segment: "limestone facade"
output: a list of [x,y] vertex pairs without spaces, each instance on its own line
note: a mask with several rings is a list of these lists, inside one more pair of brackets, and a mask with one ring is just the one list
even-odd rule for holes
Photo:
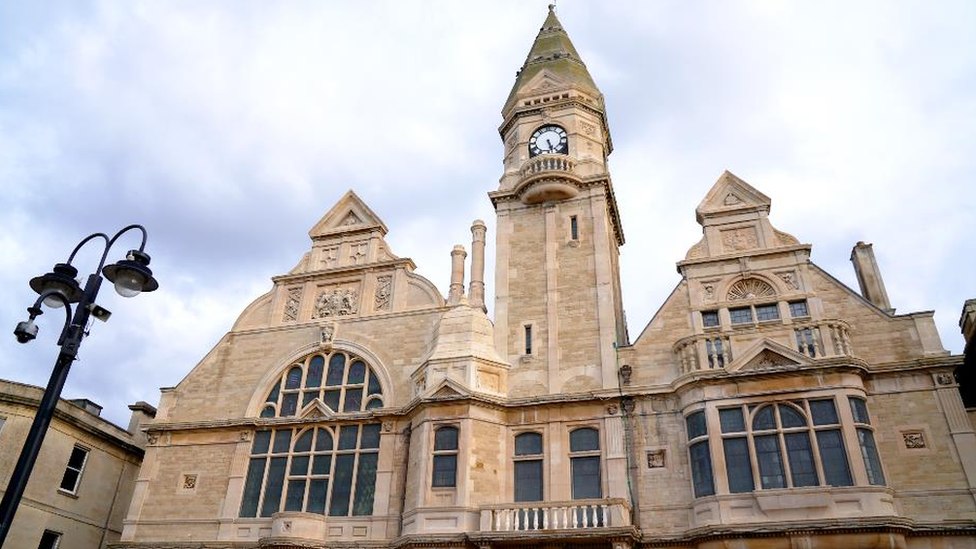
[[[154,408],[146,403],[132,404],[132,420],[126,430],[99,417],[101,407],[87,400],[69,401],[61,400],[58,405],[4,547],[28,548],[47,547],[41,543],[57,539],[60,548],[99,549],[120,539],[122,526],[142,459],[145,437],[140,428],[154,413]],[[7,486],[43,393],[43,388],[0,380],[0,486]]]
[[677,264],[681,280],[649,324],[632,342],[625,322],[618,258],[625,239],[607,163],[612,146],[603,97],[554,13],[550,11],[505,103],[499,134],[506,148],[499,187],[488,194],[496,210],[494,319],[484,313],[484,223],[472,224],[470,283],[465,287],[466,249],[455,247],[447,298],[385,244],[386,226],[351,190],[310,230],[311,250],[242,313],[234,327],[179,385],[163,391],[118,548],[317,547],[716,547],[976,547],[976,436],[952,374],[964,359],[944,350],[930,312],[894,314],[870,245],[859,242],[851,253],[862,291],[854,292],[811,261],[811,246],[772,226],[769,197],[729,172],[723,173],[695,210],[704,235]]

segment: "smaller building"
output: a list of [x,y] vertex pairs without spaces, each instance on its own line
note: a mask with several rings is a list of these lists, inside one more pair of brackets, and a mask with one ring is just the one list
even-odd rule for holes
[[[88,399],[62,400],[57,407],[27,487],[4,546],[23,549],[97,549],[119,539],[123,521],[144,454],[145,435],[139,431],[140,425],[155,416],[155,408],[143,402],[131,405],[132,414],[128,429],[124,429],[100,417],[101,407]],[[0,488],[6,489],[43,394],[41,387],[0,380]]]

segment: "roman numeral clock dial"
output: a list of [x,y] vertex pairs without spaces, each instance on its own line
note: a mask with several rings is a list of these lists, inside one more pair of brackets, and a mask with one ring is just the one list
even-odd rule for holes
[[562,127],[554,125],[546,125],[536,130],[532,135],[529,141],[530,156],[533,157],[542,154],[566,154],[568,151],[567,133]]

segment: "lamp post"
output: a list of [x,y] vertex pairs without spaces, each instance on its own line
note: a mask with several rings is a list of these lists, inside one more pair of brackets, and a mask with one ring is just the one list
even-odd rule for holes
[[[144,252],[147,236],[146,228],[136,224],[127,226],[110,238],[105,233],[95,233],[82,240],[71,253],[66,263],[57,263],[50,273],[32,279],[29,286],[40,295],[28,310],[29,319],[18,324],[14,333],[20,343],[27,343],[36,337],[39,328],[33,322],[43,312],[41,307],[58,308],[64,307],[65,321],[57,343],[60,348],[49,382],[38,408],[22,450],[0,505],[0,547],[4,543],[48,428],[72,363],[76,358],[80,344],[88,332],[87,326],[91,316],[105,322],[112,313],[94,303],[104,276],[113,283],[117,292],[124,297],[132,297],[142,292],[151,292],[159,287],[148,266],[151,257]],[[75,279],[79,271],[71,264],[76,254],[86,243],[100,238],[104,240],[104,249],[96,271],[88,276],[83,290]],[[110,248],[123,234],[134,229],[141,231],[142,239],[138,249],[129,251],[125,258],[111,265],[104,266]]]

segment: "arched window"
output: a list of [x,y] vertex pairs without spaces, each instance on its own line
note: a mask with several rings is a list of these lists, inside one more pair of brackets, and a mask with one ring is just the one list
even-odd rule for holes
[[432,487],[456,487],[457,456],[458,452],[458,428],[449,426],[445,426],[436,429],[434,435]]
[[588,428],[579,428],[570,432],[570,454],[572,481],[572,499],[597,499],[602,498],[599,433],[596,429]]
[[383,407],[382,388],[377,374],[362,358],[348,352],[336,351],[330,354],[313,354],[294,364],[286,370],[270,391],[260,412],[260,417],[292,417],[316,399],[320,399],[327,406],[336,413],[368,410]]
[[775,289],[768,283],[760,279],[752,277],[735,282],[729,289],[726,297],[730,301],[768,297],[776,295]]

